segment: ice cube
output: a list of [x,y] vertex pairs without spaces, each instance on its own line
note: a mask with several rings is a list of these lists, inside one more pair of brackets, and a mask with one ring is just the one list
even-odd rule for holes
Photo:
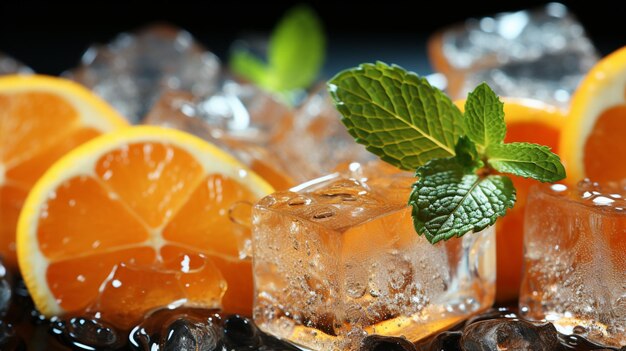
[[18,61],[9,56],[6,55],[0,52],[0,75],[9,74],[13,74],[17,73],[22,74],[30,74],[34,72],[30,68]]
[[476,322],[466,327],[460,342],[463,350],[471,351],[494,350],[560,350],[561,348],[557,337],[557,333],[553,325],[548,323],[536,325],[526,321],[517,319],[494,319]]
[[444,73],[448,80],[448,91],[453,98],[463,98],[480,83],[485,81],[501,96],[534,98],[563,107],[567,107],[572,93],[581,79],[598,59],[598,55],[591,41],[586,35],[583,27],[564,5],[556,3],[550,3],[540,8],[509,13],[503,13],[479,19],[471,19],[438,32],[429,40],[429,54],[435,70]]
[[603,188],[589,182],[582,182],[577,189],[558,184],[533,188],[528,198],[526,213],[524,242],[525,266],[520,301],[520,308],[524,316],[536,320],[544,319],[553,322],[559,331],[565,334],[581,334],[596,342],[611,346],[626,346],[626,243],[626,189],[615,186],[611,189]]
[[221,326],[221,319],[216,310],[183,307],[170,310],[166,308],[155,311],[146,318],[129,333],[128,338],[133,349],[142,350],[221,350],[223,330]]
[[59,320],[53,323],[53,333],[59,337],[64,342],[70,345],[76,345],[83,349],[91,350],[102,349],[119,349],[125,345],[123,333],[107,323],[97,318],[79,317],[74,317],[64,322]]
[[206,95],[215,90],[219,79],[220,65],[218,58],[198,44],[188,32],[168,26],[158,25],[143,29],[134,34],[122,33],[107,45],[94,45],[86,51],[79,66],[64,75],[90,88],[110,103],[132,122],[140,122],[162,92],[171,89],[178,89],[188,91],[195,95]]
[[349,135],[346,128],[341,122],[341,116],[331,100],[330,96],[325,87],[324,85],[315,90],[297,111],[293,123],[293,127],[269,146],[274,153],[281,155],[282,161],[290,177],[298,182],[303,182],[332,172],[335,167],[346,162],[365,162],[375,159],[374,155],[366,151],[365,147],[356,143],[353,137]]
[[273,141],[281,137],[293,124],[293,110],[270,95],[253,86],[225,80],[217,93],[204,96],[195,96],[189,92],[179,91],[169,91],[163,94],[145,119],[145,123],[170,127],[190,132],[215,144],[229,152],[269,182],[276,189],[286,189],[295,185],[284,166],[279,154],[269,148]]
[[356,350],[366,335],[406,336],[412,342],[453,324],[475,312],[491,305],[494,299],[495,257],[493,229],[433,245],[416,234],[406,202],[414,179],[411,173],[379,171],[377,164],[369,164],[360,173],[363,177],[355,178],[334,174],[284,192],[278,192],[263,199],[253,208],[253,228],[255,295],[254,319],[264,331],[314,350],[344,349]]
[[300,108],[295,110],[281,103],[276,97],[253,86],[232,81],[225,81],[218,92],[204,97],[195,97],[190,93],[179,91],[171,91],[164,94],[146,118],[145,123],[167,126],[187,131],[206,139],[229,151],[272,184],[275,189],[284,190],[292,186],[328,173],[338,166],[345,163],[369,161],[375,157],[362,146],[357,144],[340,121],[340,115],[332,103],[328,94],[324,88],[316,90]]
[[214,350],[218,349],[219,341],[214,329],[206,326],[206,323],[200,322],[195,323],[181,317],[168,326],[162,342],[163,351]]

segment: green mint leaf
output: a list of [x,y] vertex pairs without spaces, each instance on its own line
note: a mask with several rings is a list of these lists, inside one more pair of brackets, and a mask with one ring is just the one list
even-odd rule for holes
[[471,92],[468,95],[465,105],[464,125],[467,136],[483,149],[492,144],[502,143],[506,134],[506,126],[504,118],[503,104],[498,97],[486,83],[482,83]]
[[336,106],[343,116],[342,121],[357,142],[365,145],[367,149],[389,163],[405,170],[413,170],[432,159],[449,157],[455,155],[454,147],[458,139],[463,133],[462,114],[449,98],[439,90],[431,86],[426,80],[395,65],[392,66],[379,62],[375,64],[363,64],[358,67],[341,72],[329,81],[328,88]]
[[554,182],[563,179],[566,175],[565,170],[558,156],[550,151],[548,147],[536,144],[526,143],[491,144],[486,150],[487,159],[490,166],[500,172],[509,173],[528,178],[532,178],[544,182]]
[[504,215],[507,209],[513,207],[516,199],[515,190],[511,181],[508,177],[499,175],[491,175],[483,177],[475,173],[477,164],[473,168],[461,163],[457,157],[444,159],[435,159],[418,168],[416,173],[419,178],[411,193],[409,203],[412,207],[412,213],[414,225],[417,232],[424,235],[433,244],[439,241],[461,236],[470,231],[477,232],[495,223],[497,218]]
[[314,11],[307,6],[301,5],[288,11],[274,31],[270,40],[268,54],[268,61],[271,73],[269,83],[271,88],[278,91],[294,90],[308,87],[316,80],[324,62],[325,52],[325,37],[321,23]]
[[461,136],[456,144],[455,149],[456,157],[461,164],[465,166],[478,168],[482,167],[482,163],[479,157],[476,146],[467,136]]
[[269,42],[267,62],[257,57],[244,48],[236,48],[231,54],[229,65],[234,73],[269,91],[288,96],[290,91],[309,87],[317,78],[324,62],[326,41],[321,22],[313,10],[306,6],[302,5],[289,10],[277,25],[272,34]]
[[266,65],[264,62],[257,57],[246,50],[241,48],[235,50],[231,53],[229,65],[231,70],[238,75],[245,78],[250,81],[259,86],[264,87],[268,85],[267,81],[269,76]]

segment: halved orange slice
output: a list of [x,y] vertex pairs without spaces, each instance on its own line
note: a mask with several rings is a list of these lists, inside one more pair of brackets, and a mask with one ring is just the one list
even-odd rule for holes
[[[205,141],[183,132],[158,127],[140,126],[125,129],[99,137],[77,148],[56,162],[36,184],[29,195],[19,218],[17,242],[19,263],[25,282],[38,309],[48,316],[83,310],[97,298],[101,287],[122,263],[137,266],[147,266],[167,262],[175,262],[182,255],[208,257],[221,272],[228,285],[223,301],[223,308],[228,312],[249,313],[252,301],[252,281],[250,260],[239,259],[242,244],[250,236],[249,227],[231,220],[229,213],[238,203],[251,203],[274,190],[265,181],[227,154]],[[144,279],[141,290],[150,290],[160,279]],[[100,306],[116,306],[113,302],[99,301]],[[186,282],[185,287],[193,286],[192,282]]]
[[95,136],[126,126],[126,122],[113,108],[87,89],[75,83],[64,79],[35,75],[10,75],[0,77],[0,255],[4,256],[5,262],[10,267],[16,267],[15,248],[15,228],[20,209],[28,192],[34,183],[53,162],[70,150]]
[[568,182],[575,183],[586,177],[598,182],[619,181],[626,179],[626,144],[623,139],[626,134],[626,46],[607,56],[595,65],[585,77],[573,95],[568,120],[564,127],[560,147],[562,157],[568,173]]

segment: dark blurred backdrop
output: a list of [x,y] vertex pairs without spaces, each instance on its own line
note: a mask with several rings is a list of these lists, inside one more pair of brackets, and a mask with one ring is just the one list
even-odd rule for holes
[[[241,35],[253,32],[268,32],[288,8],[298,3],[309,3],[318,13],[324,22],[329,40],[329,54],[325,68],[327,76],[340,69],[366,61],[381,60],[402,65],[423,74],[430,73],[430,67],[427,62],[425,44],[428,36],[441,27],[472,17],[479,17],[496,13],[540,6],[547,1],[453,1],[435,0],[402,2],[387,0],[352,2],[339,1],[327,2],[318,1],[276,2],[263,1],[245,2],[228,0],[186,1],[153,1],[149,2],[131,1],[49,2],[0,0],[0,50],[26,63],[40,73],[57,74],[77,63],[83,51],[93,42],[107,42],[118,33],[156,22],[172,23],[190,31],[197,39],[221,58],[226,60],[230,43]],[[626,4],[620,1],[595,0],[591,1],[562,1],[579,19],[602,54],[607,54],[626,43]]]

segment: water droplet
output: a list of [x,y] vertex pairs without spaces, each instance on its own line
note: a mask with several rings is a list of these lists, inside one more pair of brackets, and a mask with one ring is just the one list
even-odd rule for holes
[[562,184],[553,184],[551,187],[552,190],[556,192],[562,192],[567,190],[567,186]]
[[190,270],[190,265],[189,267],[190,259],[188,255],[184,255],[184,256],[180,264],[181,264],[181,271],[184,273],[188,273]]
[[118,288],[122,286],[122,282],[120,280],[116,279],[114,279],[111,284],[114,288]]
[[301,195],[299,195],[291,199],[287,202],[289,206],[295,206],[308,205],[311,203],[311,199]]
[[102,179],[106,181],[110,179],[111,178],[113,174],[112,170],[108,170],[102,175]]
[[98,320],[79,317],[70,319],[70,320],[67,324],[65,333],[68,340],[75,346],[81,347],[81,349],[116,349],[121,340],[120,339],[117,332],[113,327]]
[[333,211],[329,209],[323,209],[325,210],[321,210],[314,214],[313,217],[315,219],[324,219],[332,217],[335,214],[334,211]]
[[361,297],[365,294],[366,286],[361,282],[350,279],[347,283],[346,291],[348,296],[356,299]]
[[592,200],[595,205],[604,206],[606,206],[611,204],[616,201],[615,200],[608,197],[602,196],[597,196]]
[[353,162],[349,164],[349,170],[352,172],[356,172],[362,169],[362,165],[360,163],[356,162]]

